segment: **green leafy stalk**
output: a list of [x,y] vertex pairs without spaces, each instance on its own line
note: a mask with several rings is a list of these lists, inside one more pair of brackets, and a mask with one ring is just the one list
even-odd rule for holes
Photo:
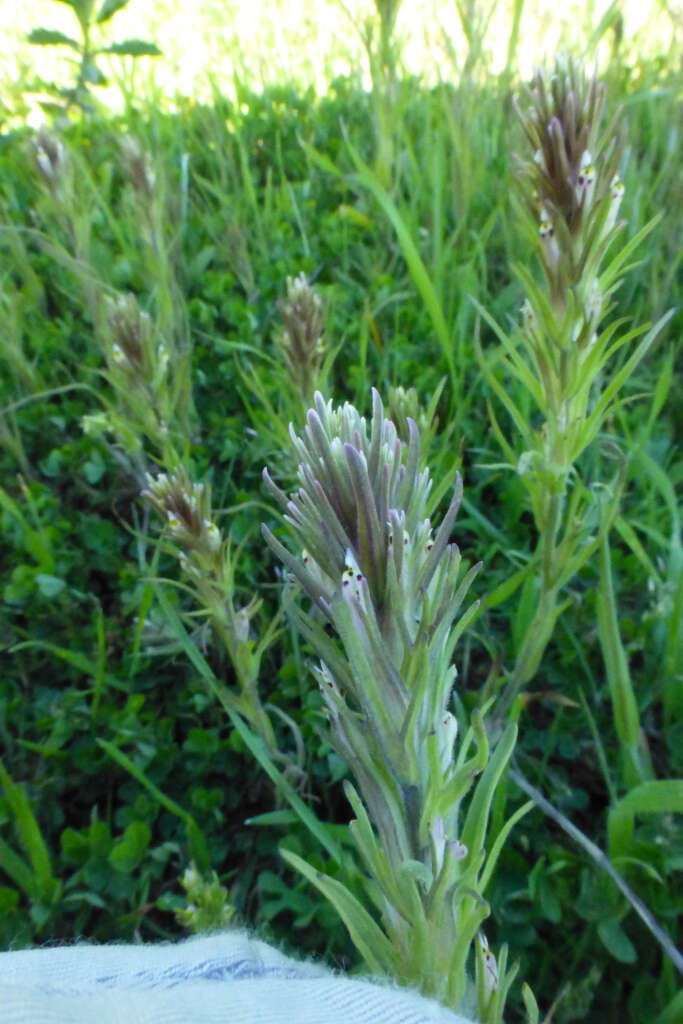
[[396,23],[402,0],[374,0],[375,14],[359,23],[357,16],[347,8],[345,0],[337,0],[358,33],[366,52],[373,87],[372,96],[375,121],[375,173],[384,186],[390,187],[395,168],[396,129],[401,120],[398,107],[400,84],[398,73],[400,54],[400,43],[396,33]]
[[519,432],[525,450],[517,456],[492,414],[493,430],[528,491],[538,535],[537,558],[539,585],[535,611],[517,648],[516,661],[500,701],[499,716],[509,710],[518,693],[536,674],[560,612],[564,587],[596,549],[596,534],[603,538],[616,512],[620,484],[618,477],[610,487],[612,498],[601,509],[594,488],[585,487],[577,472],[577,462],[619,404],[620,393],[667,320],[668,314],[644,336],[616,373],[607,372],[617,353],[644,331],[645,327],[620,334],[621,322],[601,326],[630,254],[655,224],[649,224],[614,255],[608,255],[624,224],[617,220],[624,189],[618,175],[623,133],[618,119],[603,130],[605,88],[594,78],[589,80],[577,64],[560,59],[550,77],[538,72],[519,112],[529,151],[518,161],[519,202],[523,229],[534,239],[543,277],[539,284],[525,266],[514,268],[526,292],[521,330],[514,339],[495,328],[504,350],[494,358],[527,393],[543,417],[539,429],[533,429],[516,399],[493,374],[492,359],[477,350],[485,377],[507,410]]
[[[461,576],[461,555],[449,538],[462,495],[462,482],[458,476],[453,499],[440,527],[433,528],[425,509],[432,483],[428,469],[420,469],[420,436],[416,423],[407,416],[408,440],[402,443],[394,424],[386,418],[378,393],[373,391],[373,414],[368,424],[350,404],[336,410],[317,393],[303,434],[290,433],[298,465],[299,490],[288,498],[263,471],[268,488],[281,505],[300,552],[295,556],[264,526],[264,537],[313,604],[307,613],[286,597],[292,619],[321,660],[315,669],[330,725],[330,742],[351,768],[358,788],[346,787],[355,815],[350,828],[366,872],[367,909],[341,884],[288,853],[287,858],[335,905],[367,965],[457,1008],[471,986],[465,968],[489,909],[484,895],[503,841],[487,850],[486,837],[493,798],[514,749],[517,728],[510,724],[489,757],[486,729],[477,711],[456,755],[458,724],[449,707],[456,671],[451,659],[457,639],[476,611],[477,603],[462,615],[461,609],[479,564]],[[505,950],[498,968],[487,946],[483,971],[476,984],[481,1021],[499,1022],[513,972],[505,969]],[[379,908],[380,925],[372,919]],[[477,751],[467,758],[473,741]]]
[[[283,325],[274,332],[276,359],[272,358],[258,348],[246,345],[236,345],[236,355],[244,352],[246,357],[255,357],[261,365],[253,369],[243,369],[238,361],[237,367],[248,393],[244,399],[256,432],[278,452],[286,452],[289,438],[288,425],[301,419],[312,402],[315,391],[324,389],[324,384],[338,351],[330,345],[324,335],[325,311],[322,297],[309,281],[303,272],[293,278],[288,276],[286,283],[286,294],[277,304]],[[275,380],[270,388],[265,385],[263,367],[266,363]]]
[[197,603],[207,617],[213,633],[228,655],[235,671],[241,692],[230,696],[232,707],[244,716],[264,742],[271,755],[281,761],[284,756],[278,750],[273,726],[260,698],[258,685],[261,657],[277,634],[278,622],[273,621],[258,642],[253,639],[250,623],[261,607],[261,600],[254,597],[240,608],[235,602],[235,558],[229,538],[224,537],[215,521],[211,506],[211,494],[208,485],[192,482],[183,467],[177,467],[173,473],[148,474],[142,495],[155,508],[166,528],[169,545],[178,558],[180,566]]
[[57,102],[41,104],[45,109],[63,117],[74,106],[86,112],[92,111],[91,87],[105,85],[109,82],[98,65],[96,58],[101,54],[110,54],[122,56],[159,56],[161,52],[155,44],[137,39],[129,39],[100,47],[94,43],[93,34],[97,35],[98,27],[110,21],[116,12],[127,5],[131,0],[105,0],[96,12],[94,0],[58,0],[72,9],[80,30],[80,40],[60,32],[44,28],[33,29],[28,36],[29,43],[41,46],[65,46],[76,54],[76,75],[72,86],[63,87],[53,84],[49,87]]

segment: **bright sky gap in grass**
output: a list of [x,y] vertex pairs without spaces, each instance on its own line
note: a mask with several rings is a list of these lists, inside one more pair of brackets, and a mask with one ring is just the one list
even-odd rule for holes
[[[210,77],[228,94],[235,71],[252,87],[287,79],[314,85],[319,92],[333,76],[360,72],[367,82],[367,67],[360,38],[338,0],[179,0],[133,0],[105,26],[104,43],[137,37],[157,43],[165,56],[155,59],[108,58],[101,66],[145,95],[158,94],[170,99],[178,94],[206,100],[211,96]],[[677,15],[683,14],[680,0],[628,1],[591,0],[558,5],[556,0],[528,0],[524,5],[514,68],[526,77],[536,64],[567,45],[589,38],[612,12],[623,17],[623,49],[627,54],[666,53],[675,43]],[[44,27],[77,36],[75,17],[67,5],[50,0],[0,0],[0,81],[13,84],[36,76],[68,84],[71,70],[58,48],[29,46],[25,39],[31,28]],[[468,49],[454,0],[403,0],[397,27],[402,42],[405,69],[433,79],[453,74],[444,39],[448,39],[460,60]],[[470,7],[485,19],[491,10],[484,46],[494,72],[504,68],[515,0],[472,0]],[[361,24],[374,12],[373,0],[346,0],[346,9]],[[115,108],[121,104],[119,88],[97,89],[97,97]],[[611,29],[603,37],[596,56],[604,56],[615,38]]]

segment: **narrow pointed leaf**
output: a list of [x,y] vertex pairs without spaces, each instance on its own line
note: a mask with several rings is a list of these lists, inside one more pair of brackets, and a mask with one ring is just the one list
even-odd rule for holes
[[281,854],[287,863],[303,875],[331,902],[344,922],[355,945],[372,971],[381,974],[391,973],[394,954],[392,945],[380,928],[352,893],[341,883],[318,871],[291,851],[281,849]]
[[476,856],[483,849],[492,801],[496,788],[513,752],[517,735],[517,727],[512,722],[507,727],[499,740],[477,785],[470,803],[461,836],[461,842],[470,850],[470,856]]

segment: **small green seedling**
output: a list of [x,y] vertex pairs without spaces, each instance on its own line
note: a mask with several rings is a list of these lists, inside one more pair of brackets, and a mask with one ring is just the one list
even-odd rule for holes
[[40,83],[43,90],[56,97],[56,101],[42,101],[41,107],[54,115],[63,115],[75,106],[86,112],[93,111],[90,87],[106,85],[108,81],[96,62],[96,58],[103,54],[122,56],[158,56],[162,53],[154,43],[136,39],[128,39],[105,46],[98,46],[93,37],[98,34],[100,26],[108,22],[114,14],[128,4],[130,0],[104,0],[96,13],[94,0],[58,0],[70,6],[79,24],[81,39],[75,39],[59,31],[42,27],[34,29],[29,33],[28,41],[34,45],[68,47],[76,56],[70,59],[76,67],[75,79],[72,85],[65,87],[52,83]]

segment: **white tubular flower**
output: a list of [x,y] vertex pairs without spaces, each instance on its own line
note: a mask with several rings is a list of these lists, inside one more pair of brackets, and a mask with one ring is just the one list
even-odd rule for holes
[[591,204],[594,191],[596,176],[596,169],[593,163],[593,159],[589,151],[585,150],[582,155],[580,165],[577,176],[575,190],[577,201],[587,207]]
[[560,258],[560,250],[555,236],[555,232],[551,216],[546,207],[542,207],[539,220],[539,236],[543,244],[548,264],[552,268],[556,267]]
[[242,608],[235,617],[235,629],[238,640],[243,643],[247,643],[249,638],[250,624],[250,617],[246,609]]
[[458,725],[455,716],[447,710],[441,717],[437,727],[437,733],[439,744],[439,752],[442,773],[446,776],[453,759],[453,749],[458,731]]
[[363,599],[362,583],[366,580],[361,572],[356,559],[351,549],[347,547],[344,568],[342,572],[341,582],[342,594],[347,600],[350,596],[360,603]]
[[553,234],[553,230],[551,218],[546,208],[542,207],[540,212],[539,223],[539,236],[544,241]]
[[607,234],[615,227],[621,204],[625,190],[623,183],[617,174],[615,174],[610,185],[610,205],[604,228],[604,233]]

